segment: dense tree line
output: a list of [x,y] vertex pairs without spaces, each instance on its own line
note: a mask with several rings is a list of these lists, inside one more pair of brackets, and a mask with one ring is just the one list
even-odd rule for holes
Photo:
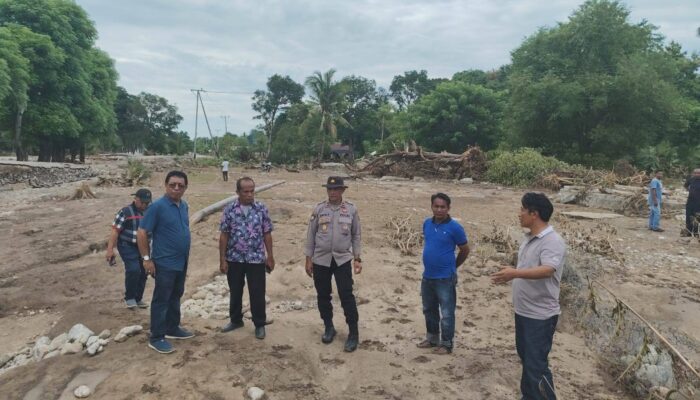
[[[649,22],[630,23],[628,9],[619,2],[604,0],[589,0],[574,11],[568,20],[553,27],[538,30],[513,51],[511,64],[489,71],[469,70],[456,73],[451,79],[430,78],[426,70],[410,71],[394,77],[388,91],[377,87],[374,80],[356,76],[337,79],[334,71],[316,72],[306,79],[307,101],[302,100],[300,85],[285,76],[283,89],[274,84],[282,78],[277,75],[270,78],[267,93],[279,92],[274,98],[289,99],[282,107],[275,108],[274,121],[260,114],[269,143],[269,159],[280,162],[328,157],[330,143],[339,142],[350,145],[357,156],[376,150],[388,150],[412,140],[432,151],[462,152],[467,146],[478,145],[487,150],[508,150],[528,146],[571,163],[605,167],[622,158],[644,168],[681,169],[700,164],[700,58],[697,54],[687,55],[676,42],[667,43]],[[283,93],[293,87],[295,96]]]
[[97,31],[84,10],[72,0],[0,0],[0,138],[0,146],[13,149],[18,160],[27,160],[29,153],[37,154],[40,161],[64,161],[68,154],[72,160],[84,160],[86,151],[97,149],[149,150],[153,152],[183,153],[192,146],[186,133],[175,131],[182,117],[177,114],[177,109],[161,97],[145,93],[133,97],[117,86],[117,73],[112,59],[95,45]]

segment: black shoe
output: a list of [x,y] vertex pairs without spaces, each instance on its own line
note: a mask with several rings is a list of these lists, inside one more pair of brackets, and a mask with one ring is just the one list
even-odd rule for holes
[[353,352],[357,349],[358,345],[359,338],[358,335],[351,335],[353,334],[349,335],[345,343],[344,350],[346,352]]
[[244,323],[242,321],[234,323],[232,322],[231,322],[221,328],[221,332],[224,333],[229,332],[242,327],[244,326]]
[[257,339],[261,339],[261,340],[265,338],[266,334],[265,330],[265,326],[255,327],[255,336]]
[[322,336],[322,342],[326,344],[333,342],[334,338],[335,337],[337,332],[336,331],[333,326],[326,326],[325,329],[324,333]]

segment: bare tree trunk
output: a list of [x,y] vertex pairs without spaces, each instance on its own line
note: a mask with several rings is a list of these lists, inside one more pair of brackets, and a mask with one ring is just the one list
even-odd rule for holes
[[269,161],[270,159],[271,150],[272,140],[272,133],[270,130],[267,135],[268,142],[267,145],[266,157],[266,161]]
[[321,134],[320,140],[321,138],[320,143],[318,157],[318,162],[321,162],[323,159],[323,155],[325,144],[325,135],[323,131],[321,131],[320,136]]
[[85,158],[86,148],[85,144],[81,144],[80,147],[80,152],[79,159],[81,164],[84,164],[85,162]]
[[22,121],[24,109],[20,107],[17,112],[15,126],[15,136],[14,140],[15,144],[16,157],[17,161],[28,161],[28,156],[22,147],[21,136]]

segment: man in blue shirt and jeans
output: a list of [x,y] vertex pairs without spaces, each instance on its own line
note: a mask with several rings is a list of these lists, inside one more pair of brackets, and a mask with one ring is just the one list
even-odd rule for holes
[[[434,216],[425,220],[423,225],[424,243],[423,257],[424,271],[421,286],[421,294],[427,331],[426,339],[417,345],[420,349],[437,347],[436,354],[448,354],[452,353],[455,322],[457,268],[464,263],[469,253],[467,236],[462,226],[451,218],[449,214],[451,199],[445,193],[438,193],[431,196],[431,208]],[[460,250],[455,258],[455,248]]]
[[[166,354],[174,351],[173,346],[165,339],[187,339],[195,336],[180,326],[180,300],[184,292],[191,237],[189,228],[188,205],[182,198],[187,188],[187,175],[181,171],[172,171],[167,174],[165,181],[166,194],[152,204],[141,222],[137,235],[138,246],[146,272],[154,277],[155,285],[151,305],[151,333],[149,347],[160,353]],[[153,249],[149,247],[148,234],[152,235]]]

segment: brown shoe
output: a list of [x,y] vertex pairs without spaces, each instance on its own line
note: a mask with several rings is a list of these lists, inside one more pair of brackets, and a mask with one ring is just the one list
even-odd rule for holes
[[416,345],[417,347],[422,349],[433,348],[437,346],[437,344],[435,344],[426,339]]
[[449,348],[444,346],[440,346],[434,350],[434,353],[438,355],[448,355],[452,353],[452,349]]

